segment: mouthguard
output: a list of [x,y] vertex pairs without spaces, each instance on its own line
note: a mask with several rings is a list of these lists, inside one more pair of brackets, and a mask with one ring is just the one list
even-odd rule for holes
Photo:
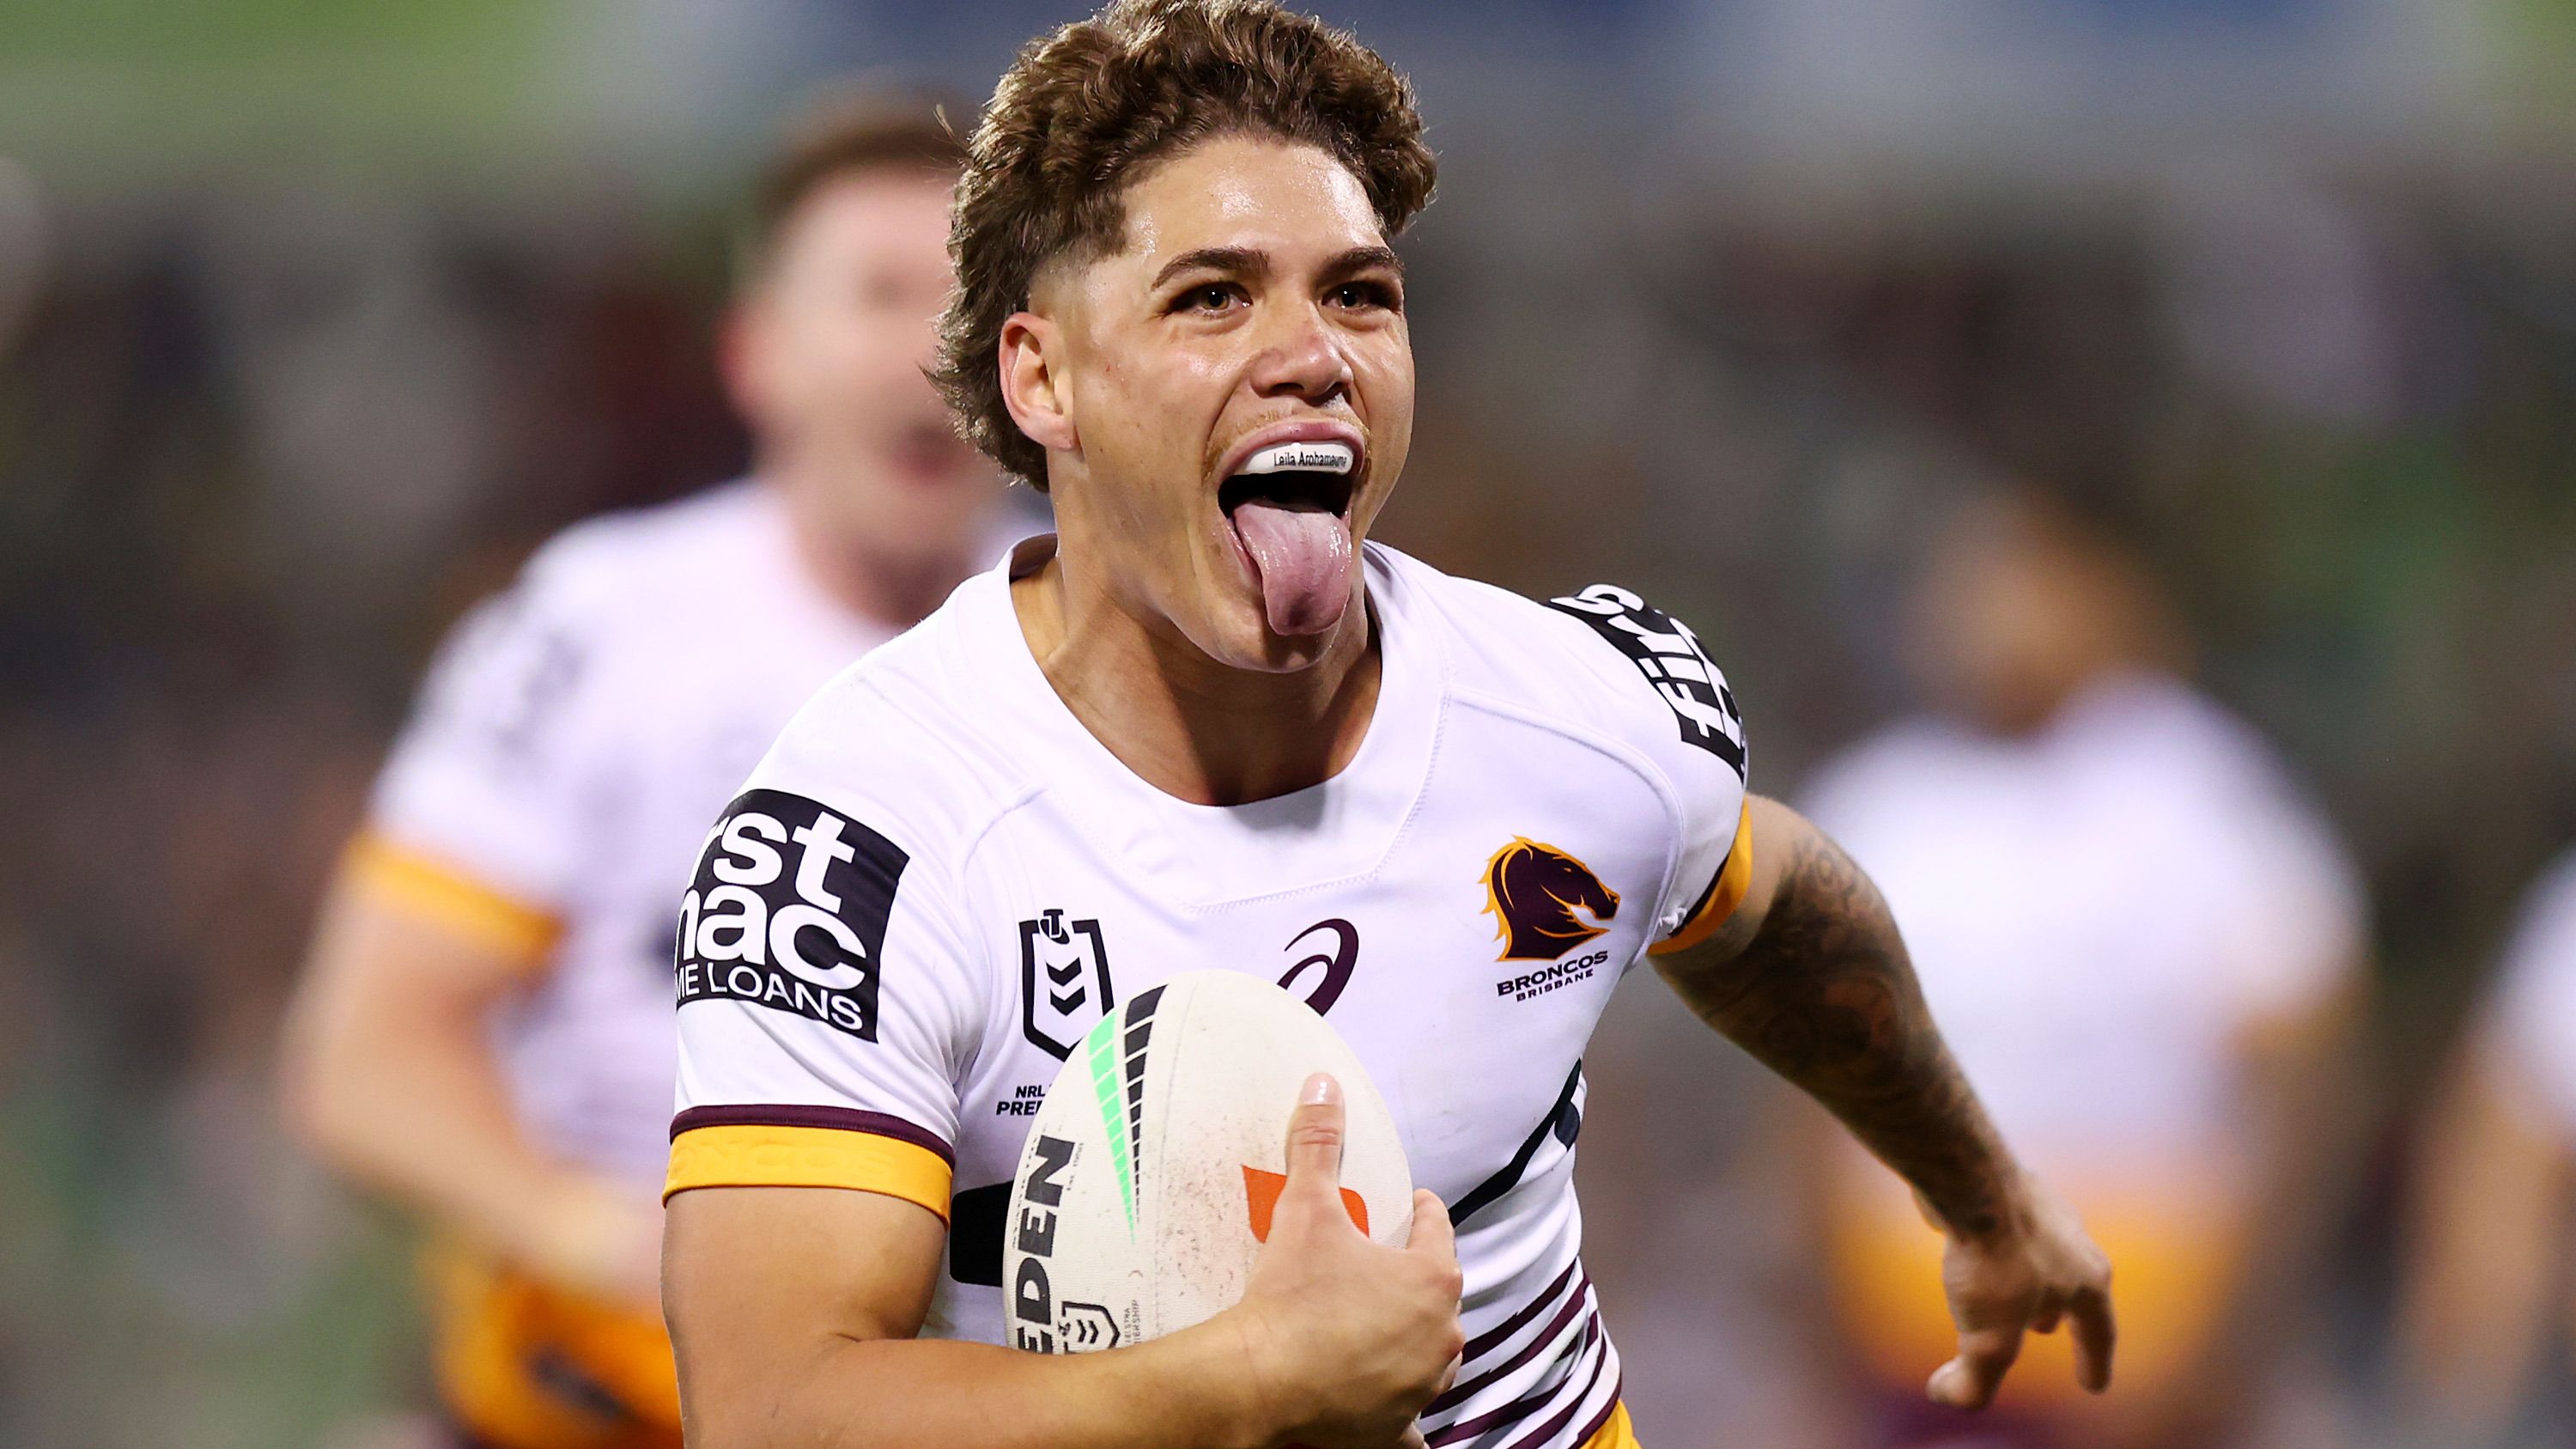
[[1356,464],[1355,451],[1350,445],[1334,442],[1293,442],[1262,449],[1253,454],[1238,471],[1238,475],[1265,474],[1287,471],[1321,471],[1348,474]]

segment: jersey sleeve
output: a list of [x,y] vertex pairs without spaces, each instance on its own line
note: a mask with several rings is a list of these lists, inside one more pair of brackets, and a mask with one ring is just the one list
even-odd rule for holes
[[1626,733],[1658,767],[1678,795],[1680,822],[1677,863],[1657,913],[1648,954],[1666,954],[1698,944],[1718,929],[1741,903],[1749,883],[1752,851],[1747,810],[1748,755],[1742,717],[1732,690],[1689,626],[1649,605],[1639,595],[1613,584],[1596,584],[1574,595],[1549,600],[1547,605],[1582,622],[1625,663],[1611,661],[1606,667],[1625,704]]
[[948,1216],[961,1079],[972,1059],[982,1011],[980,960],[940,860],[918,857],[884,812],[766,784],[767,767],[711,829],[680,911],[675,958],[680,1062],[666,1195],[712,1186],[832,1187],[884,1193]]
[[2366,898],[2357,873],[2321,812],[2268,770],[2233,795],[2209,833],[2213,888],[2234,897],[2219,903],[2232,923],[2225,959],[2208,963],[2229,988],[2240,1019],[2257,1022],[2297,1014],[2335,993],[2360,969],[2366,945]]
[[2570,856],[2531,891],[2502,962],[2500,983],[2487,1011],[2486,1034],[2505,1058],[2510,1077],[2532,1095],[2549,1131],[2570,1142],[2576,1142],[2576,856]]
[[374,789],[367,823],[343,867],[361,888],[429,915],[494,946],[539,955],[555,935],[579,852],[580,708],[595,665],[575,608],[541,558],[510,590],[472,609],[444,643]]

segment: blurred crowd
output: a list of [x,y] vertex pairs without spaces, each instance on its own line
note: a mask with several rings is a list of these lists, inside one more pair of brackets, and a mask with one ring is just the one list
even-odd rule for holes
[[[2576,1035],[2576,788],[2576,170],[2563,147],[2518,142],[2463,170],[2397,149],[2292,168],[2233,160],[2062,201],[1681,168],[1670,136],[1640,132],[1619,169],[1535,148],[1525,182],[1468,127],[1410,252],[1424,398],[1413,463],[1379,534],[1439,566],[1542,595],[1613,578],[1695,624],[1745,704],[1757,788],[1808,808],[1887,883],[1937,1012],[2010,1133],[2077,1198],[2120,1265],[2132,1382],[2101,1418],[2069,1418],[2026,1373],[1999,1421],[2080,1445],[2461,1445],[2576,1433],[2568,1335]],[[719,185],[676,207],[596,185],[82,184],[10,160],[0,132],[0,807],[0,1382],[0,1442],[27,1445],[411,1445],[426,1395],[407,1223],[338,1189],[289,1144],[274,1107],[277,1029],[320,895],[432,645],[560,525],[733,477],[746,453],[711,361],[736,198]],[[1927,1373],[1937,1241],[1756,1070],[1641,982],[1596,1040],[1582,1163],[1588,1262],[1628,1363],[1627,1400],[1652,1446],[1971,1443],[1989,1426],[1907,1420],[1905,1364]]]

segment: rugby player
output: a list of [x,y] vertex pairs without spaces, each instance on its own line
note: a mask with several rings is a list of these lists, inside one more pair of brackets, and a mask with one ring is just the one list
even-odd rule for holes
[[2576,851],[2560,857],[2528,890],[2490,995],[2475,1014],[2438,1108],[2424,1125],[2397,1346],[2406,1408],[2417,1418],[2415,1442],[2473,1446],[2505,1443],[2535,1383],[2576,1383],[2565,1334],[2576,1304],[2567,1245],[2576,1238]]
[[947,285],[946,216],[962,150],[924,102],[844,97],[810,115],[773,162],[755,201],[741,289],[723,338],[726,379],[753,438],[754,476],[679,502],[577,525],[541,549],[512,588],[465,620],[436,663],[323,911],[286,1047],[289,1111],[335,1165],[430,1219],[437,1393],[463,1440],[500,1449],[597,1449],[677,1443],[677,1387],[658,1310],[659,1184],[665,1164],[674,1066],[670,989],[671,901],[686,881],[706,824],[799,703],[842,667],[929,611],[957,580],[1004,548],[994,471],[955,435],[925,374]]
[[[2359,1001],[2366,936],[2364,893],[2332,830],[2264,739],[2186,682],[2181,627],[2142,559],[2116,535],[2054,497],[2013,492],[1974,500],[1933,531],[1907,625],[1926,714],[1897,722],[1821,769],[1800,804],[1878,880],[1905,929],[1920,980],[1990,1112],[2122,1264],[2123,1390],[2116,1404],[2072,1393],[2058,1355],[2036,1353],[1972,1437],[1979,1445],[2131,1449],[2280,1441],[2279,1418],[2299,1398],[2304,1294],[2344,1156],[2331,1110]],[[1818,1247],[1842,1337],[1895,1449],[1957,1445],[1970,1428],[1910,1392],[1914,1364],[1950,1328],[1927,1267],[1939,1251],[1900,1185],[1818,1119]]]
[[[944,323],[943,386],[972,438],[1055,501],[1059,524],[815,696],[713,827],[679,922],[681,1086],[668,1181],[665,1289],[692,1443],[704,1446],[1632,1445],[1616,1359],[1581,1264],[1572,1175],[1586,1038],[1623,971],[1647,956],[1704,1020],[1833,1108],[1945,1225],[1959,1348],[1929,1385],[1945,1402],[1983,1404],[2028,1332],[2072,1323],[2088,1387],[2110,1375],[2108,1268],[2069,1210],[2016,1165],[1934,1031],[1892,922],[1866,877],[1792,811],[1746,794],[1736,703],[1688,629],[1612,585],[1540,605],[1436,572],[1366,538],[1407,457],[1414,381],[1396,236],[1430,196],[1434,168],[1406,82],[1352,37],[1260,0],[1130,0],[1031,43],[1002,80],[973,138],[950,236],[958,286]],[[1347,1039],[1388,1099],[1422,1193],[1408,1248],[1373,1246],[1344,1218],[1335,1188],[1340,1089],[1313,1078],[1289,1130],[1290,1178],[1244,1301],[1189,1331],[1075,1356],[1040,1354],[1060,1329],[1042,1280],[1001,1287],[1003,1210],[1033,1097],[1112,1001],[1145,1014],[1157,981],[1192,967],[1257,971],[1306,997]]]

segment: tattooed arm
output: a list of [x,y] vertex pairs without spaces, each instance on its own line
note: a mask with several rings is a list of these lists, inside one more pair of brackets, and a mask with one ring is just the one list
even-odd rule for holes
[[2016,1164],[1936,1030],[1888,907],[1866,875],[1812,824],[1776,801],[1750,799],[1751,878],[1745,897],[1725,925],[1701,946],[1656,959],[1660,972],[1701,1019],[1832,1111],[1866,1147],[1909,1183],[1949,1241],[1943,1276],[1959,1331],[1959,1355],[1933,1375],[1929,1393],[1939,1402],[1976,1409],[1991,1400],[2026,1331],[2052,1332],[2063,1318],[2073,1324],[2083,1386],[2098,1392],[2109,1380],[2113,1338],[2108,1264],[2069,1208]]

